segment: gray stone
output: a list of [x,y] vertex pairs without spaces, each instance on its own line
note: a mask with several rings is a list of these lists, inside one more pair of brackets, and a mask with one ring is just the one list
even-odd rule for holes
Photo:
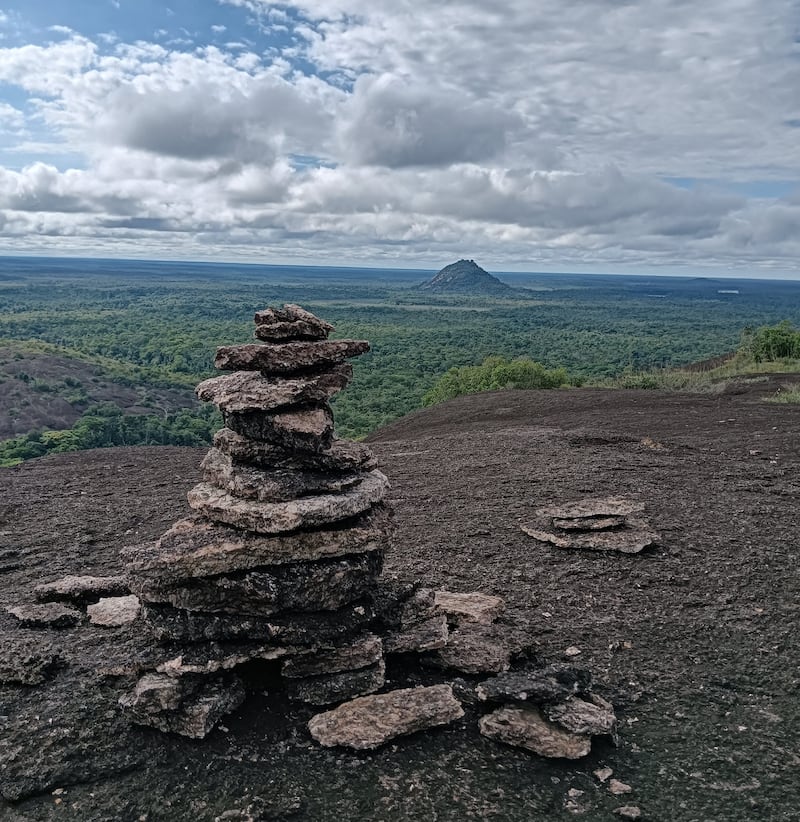
[[614,735],[616,728],[616,717],[612,705],[595,694],[591,694],[587,700],[576,697],[572,697],[560,703],[546,706],[543,710],[547,718],[571,732],[583,735]]
[[[238,666],[255,660],[274,661],[305,650],[287,646],[281,647],[269,643],[249,642],[222,643],[218,642],[205,642],[163,649],[169,657],[155,666],[156,672],[175,678],[201,676],[232,670]],[[176,650],[178,655],[171,656]]]
[[325,493],[341,493],[359,484],[363,478],[363,473],[343,474],[304,470],[266,470],[250,464],[235,461],[218,449],[211,448],[201,464],[204,481],[238,498],[272,502],[289,501],[299,497]]
[[448,641],[449,634],[446,615],[442,613],[418,621],[406,623],[400,628],[388,632],[384,638],[385,653],[402,653],[431,651],[444,648]]
[[631,820],[639,820],[642,816],[642,812],[638,806],[625,805],[614,809],[613,813],[624,819]]
[[268,378],[255,371],[239,371],[205,380],[196,387],[195,392],[199,399],[215,404],[224,414],[274,410],[282,407],[326,402],[345,387],[352,377],[352,365],[344,363],[320,372],[292,379],[276,377]]
[[289,678],[297,678],[322,675],[354,670],[374,665],[382,660],[383,650],[381,638],[373,634],[367,634],[339,647],[323,649],[289,658],[282,665],[282,676]]
[[632,786],[616,779],[611,779],[608,785],[608,789],[611,794],[616,796],[631,793],[633,790]]
[[[173,732],[183,736],[198,739],[204,738],[213,728],[222,716],[234,710],[244,701],[245,692],[240,681],[234,677],[203,681],[195,687],[187,687],[182,680],[170,680],[165,676],[156,674],[143,676],[132,693],[120,698],[120,703],[134,723],[153,727],[164,732]],[[160,708],[161,703],[175,707]]]
[[382,658],[377,664],[361,669],[304,678],[286,679],[287,693],[290,699],[316,705],[325,705],[373,693],[384,686],[385,678],[385,666]]
[[161,641],[188,642],[249,640],[258,641],[270,640],[274,645],[303,645],[313,647],[349,638],[363,630],[373,617],[373,613],[364,605],[350,605],[335,611],[304,613],[283,613],[272,616],[256,616],[188,611],[164,605],[145,604],[143,615],[155,637]]
[[257,338],[269,341],[278,341],[288,339],[325,339],[334,328],[331,324],[317,317],[310,312],[295,304],[286,304],[281,308],[269,308],[255,313],[256,333]]
[[558,529],[572,531],[570,530],[585,531],[607,530],[623,526],[626,522],[626,517],[622,516],[605,516],[607,517],[552,518],[552,526]]
[[82,620],[82,613],[70,607],[54,602],[40,604],[24,604],[19,606],[7,607],[6,611],[19,621],[21,628],[41,628],[60,629],[74,627]]
[[375,551],[328,560],[280,565],[228,575],[181,580],[178,584],[165,585],[156,580],[131,576],[131,586],[144,602],[165,603],[177,608],[194,611],[235,613],[241,615],[269,615],[283,610],[306,611],[335,610],[367,596],[381,572],[382,564],[382,552]]
[[312,737],[323,746],[344,746],[359,750],[374,749],[394,738],[451,722],[463,716],[463,710],[448,684],[435,686],[404,689],[356,699],[327,712],[312,717],[308,724]]
[[306,450],[319,451],[328,448],[332,440],[334,427],[332,410],[326,405],[296,409],[289,411],[272,413],[257,411],[238,413],[224,413],[223,418],[227,427],[240,435],[253,440],[271,442],[288,450]]
[[447,617],[436,605],[434,592],[430,589],[420,588],[415,584],[400,583],[387,581],[376,587],[373,595],[378,616],[384,627],[384,648],[387,653],[421,652],[442,648],[446,645],[448,637]]
[[478,592],[458,593],[443,591],[435,591],[435,605],[447,615],[449,621],[457,624],[462,621],[490,624],[505,610],[505,601],[499,597],[483,594]]
[[100,577],[84,575],[70,575],[48,583],[37,585],[34,590],[34,597],[41,602],[52,602],[59,601],[68,602],[83,606],[97,601],[102,597],[124,596],[130,593],[126,580],[123,576]]
[[229,346],[223,346],[217,349],[214,362],[215,367],[221,370],[250,370],[259,371],[269,374],[291,374],[307,369],[336,364],[369,351],[370,347],[368,341],[350,340],[298,341],[279,344],[249,344]]
[[331,528],[269,536],[260,535],[217,523],[201,517],[188,518],[177,522],[155,542],[124,548],[122,554],[130,573],[142,578],[154,579],[164,585],[193,578],[228,574],[264,566],[296,562],[308,562],[360,553],[381,552],[389,545],[390,513],[385,507],[377,505],[367,514],[354,521],[348,521],[348,527],[336,526]]
[[512,648],[509,643],[506,631],[494,625],[482,625],[478,623],[462,623],[458,629],[450,633],[446,645],[430,655],[429,661],[437,667],[456,670],[467,674],[494,673],[507,671],[511,663]]
[[87,613],[90,622],[95,625],[106,627],[117,627],[129,624],[138,618],[141,608],[140,600],[134,594],[125,596],[101,598],[97,603],[88,606]]
[[571,733],[545,719],[536,708],[525,706],[506,706],[482,717],[479,721],[479,729],[484,736],[509,745],[525,749],[544,757],[557,758],[577,759],[587,755],[591,748],[591,737]]
[[623,553],[637,553],[658,541],[658,536],[655,532],[636,530],[608,531],[600,531],[589,533],[581,533],[555,534],[533,527],[522,525],[521,530],[538,541],[551,544],[557,547],[568,549],[583,549],[599,551],[615,551]]
[[591,683],[591,675],[587,670],[560,663],[550,665],[534,670],[502,673],[478,685],[476,691],[481,700],[495,702],[529,702],[533,703],[560,702],[572,696],[588,693]]
[[384,498],[389,488],[388,480],[381,472],[374,470],[365,475],[361,483],[354,488],[339,494],[327,494],[278,503],[272,503],[238,499],[229,494],[206,483],[200,483],[188,493],[189,506],[210,519],[264,534],[274,534],[325,525],[363,513]]
[[603,517],[624,517],[645,511],[645,504],[643,503],[618,497],[607,497],[603,498],[585,499],[569,503],[539,508],[535,511],[538,516],[555,518],[568,519]]
[[337,439],[332,440],[329,446],[319,451],[304,451],[288,450],[276,444],[248,439],[227,428],[223,428],[216,432],[213,442],[215,447],[234,460],[250,463],[261,468],[289,470],[315,470],[336,473],[349,473],[354,471],[369,470],[377,467],[377,461],[369,448],[365,444]]
[[49,643],[11,636],[4,636],[0,648],[0,685],[10,685],[31,686],[40,684],[53,676],[61,658]]

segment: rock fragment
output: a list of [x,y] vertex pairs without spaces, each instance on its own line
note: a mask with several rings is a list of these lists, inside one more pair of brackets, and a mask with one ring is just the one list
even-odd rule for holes
[[610,793],[616,796],[630,793],[633,789],[631,786],[617,779],[611,779],[607,786]]
[[509,670],[513,648],[509,643],[507,633],[502,629],[492,625],[483,625],[479,623],[463,623],[460,627],[449,634],[446,645],[432,654],[429,658],[430,662],[438,667],[455,670],[468,674],[497,673]]
[[290,698],[314,705],[325,705],[372,693],[383,687],[385,680],[385,666],[382,659],[369,667],[302,678],[286,679],[286,688]]
[[7,607],[6,611],[19,621],[20,627],[39,629],[47,628],[58,629],[73,627],[81,621],[82,613],[73,608],[54,602],[39,604],[29,604]]
[[585,735],[614,735],[616,727],[616,718],[613,707],[610,703],[595,694],[590,694],[588,699],[582,699],[576,696],[554,705],[550,705],[544,708],[544,714],[553,722],[573,733]]
[[134,594],[120,597],[103,597],[96,603],[87,607],[87,614],[91,624],[106,627],[118,627],[129,624],[138,618],[141,608],[140,600]]
[[312,717],[308,724],[312,737],[325,747],[342,746],[360,750],[374,749],[395,737],[449,723],[463,716],[463,709],[455,698],[449,685],[434,686],[396,690],[387,693],[358,698],[330,711]]
[[87,575],[70,575],[50,582],[38,585],[34,588],[34,597],[41,602],[66,602],[81,606],[96,602],[102,597],[124,596],[130,593],[126,579],[121,576],[100,577]]
[[479,729],[483,735],[509,745],[523,748],[544,757],[555,758],[577,759],[587,755],[591,749],[591,737],[571,733],[545,719],[537,708],[522,706],[506,706],[482,717],[479,721]]
[[588,694],[591,683],[591,676],[587,670],[559,663],[528,671],[502,673],[497,676],[478,685],[477,693],[480,700],[492,702],[529,702],[535,704],[559,702],[576,695]]
[[624,819],[631,820],[636,820],[641,819],[642,815],[641,810],[636,806],[626,805],[614,809],[613,813]]
[[447,615],[449,621],[457,624],[461,621],[474,622],[489,624],[496,620],[503,612],[506,604],[502,598],[476,592],[462,593],[457,593],[445,591],[435,591],[435,605]]

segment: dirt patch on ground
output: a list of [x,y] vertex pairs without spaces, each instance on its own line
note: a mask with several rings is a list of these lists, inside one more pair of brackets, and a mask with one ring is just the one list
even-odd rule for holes
[[[800,407],[760,401],[785,380],[778,375],[774,384],[760,383],[709,397],[626,391],[501,392],[466,397],[407,417],[372,436],[372,445],[393,485],[398,532],[386,572],[456,591],[477,590],[507,598],[506,623],[527,629],[541,660],[560,660],[569,645],[581,649],[576,661],[592,670],[599,692],[616,703],[621,721],[621,745],[598,744],[588,759],[570,763],[541,760],[482,738],[476,730],[477,709],[467,704],[465,718],[449,727],[407,738],[367,756],[314,746],[304,726],[312,711],[292,705],[268,690],[268,672],[253,672],[265,685],[205,741],[196,742],[125,726],[115,707],[126,678],[101,676],[98,670],[130,657],[150,641],[136,631],[83,626],[58,632],[22,630],[4,612],[0,617],[4,641],[45,644],[62,657],[55,675],[42,686],[1,690],[0,786],[24,798],[0,808],[3,820],[209,820],[261,797],[266,818],[318,820],[518,820],[574,818],[564,808],[570,788],[584,791],[588,820],[612,820],[619,805],[638,805],[645,820],[796,820],[800,681],[796,626],[800,588],[797,572]],[[156,536],[186,511],[185,493],[197,478],[202,449],[135,448],[56,456],[0,471],[0,607],[29,599],[34,584],[69,573],[109,574],[119,570],[119,547]],[[659,545],[635,556],[566,551],[534,542],[519,529],[538,506],[611,493],[640,500],[662,538]],[[604,765],[634,791],[615,798],[591,774]],[[394,666],[392,685],[441,681],[441,675]]]

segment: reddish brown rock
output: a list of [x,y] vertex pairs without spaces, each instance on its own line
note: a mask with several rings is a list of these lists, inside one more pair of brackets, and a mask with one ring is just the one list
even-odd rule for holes
[[223,370],[246,370],[259,371],[269,374],[290,374],[313,368],[336,364],[369,351],[370,347],[368,341],[350,340],[299,341],[280,344],[248,344],[232,346],[223,346],[217,349],[214,364],[216,368]]
[[591,737],[571,733],[545,719],[537,708],[522,706],[505,706],[479,719],[479,729],[483,735],[509,745],[523,748],[544,757],[557,758],[577,759],[587,755],[591,749]]
[[435,686],[403,689],[357,699],[339,706],[333,710],[312,717],[308,724],[312,737],[324,747],[342,746],[360,750],[376,748],[393,738],[449,723],[463,716],[463,709],[453,695],[450,685],[433,685]]

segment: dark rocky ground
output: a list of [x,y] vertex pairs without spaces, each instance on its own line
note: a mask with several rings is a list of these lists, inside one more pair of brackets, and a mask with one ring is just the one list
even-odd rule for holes
[[[612,820],[619,805],[638,805],[645,820],[687,822],[800,819],[800,644],[797,639],[800,470],[800,406],[766,404],[760,399],[787,379],[745,384],[716,396],[694,396],[628,391],[503,392],[467,397],[409,416],[373,435],[372,443],[392,484],[399,532],[386,571],[452,590],[478,590],[507,598],[506,624],[529,631],[540,659],[559,660],[569,645],[582,649],[576,661],[592,670],[598,691],[616,703],[621,722],[620,747],[600,742],[585,761],[545,761],[480,737],[473,706],[459,722],[362,755],[318,748],[304,727],[312,711],[260,690],[203,742],[126,726],[115,704],[127,680],[101,673],[149,643],[142,631],[81,626],[56,632],[22,629],[2,612],[3,658],[29,650],[60,655],[58,667],[43,686],[0,688],[0,789],[19,801],[0,803],[1,820],[239,820],[257,795],[264,819],[337,820],[542,820],[574,818],[563,809],[569,788],[583,789],[587,820]],[[68,573],[115,574],[121,546],[156,536],[187,511],[185,493],[197,479],[201,449],[131,448],[56,456],[0,471],[0,607],[30,600],[34,585]],[[643,500],[662,543],[638,555],[579,554],[536,543],[519,529],[537,506],[610,493]],[[615,798],[591,774],[604,765],[634,791]],[[442,675],[394,667],[393,684],[442,681]],[[267,688],[269,671],[251,672]]]

